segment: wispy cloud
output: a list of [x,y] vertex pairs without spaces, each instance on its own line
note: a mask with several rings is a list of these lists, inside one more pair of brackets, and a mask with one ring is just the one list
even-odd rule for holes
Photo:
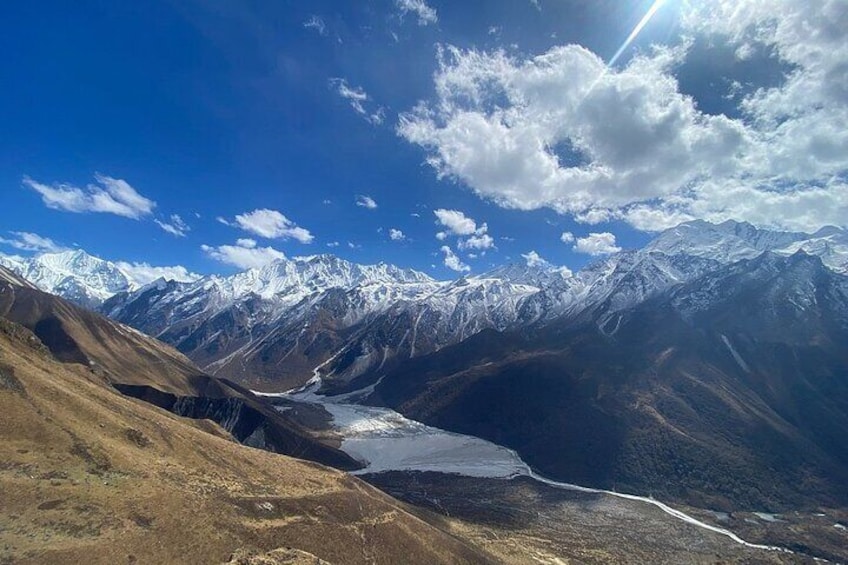
[[324,19],[317,15],[312,15],[303,23],[303,27],[307,29],[312,29],[316,31],[319,35],[323,36],[327,36],[327,29]]
[[402,16],[411,13],[417,15],[419,26],[425,26],[438,23],[438,18],[437,11],[426,3],[425,0],[396,0],[396,5]]
[[356,205],[368,209],[377,209],[378,205],[375,200],[371,197],[367,195],[357,195],[356,200]]
[[378,125],[382,124],[385,118],[385,109],[381,106],[377,106],[376,109],[369,109],[374,107],[373,99],[369,96],[361,86],[351,87],[344,78],[331,78],[329,81],[330,86],[335,89],[340,96],[348,101],[351,107],[368,122],[374,125]]
[[14,238],[6,238],[0,237],[0,244],[7,245],[19,250],[33,252],[57,252],[67,250],[64,246],[58,244],[51,239],[31,232],[24,232],[14,231],[9,232]]
[[186,235],[191,229],[183,220],[179,214],[172,214],[168,221],[156,219],[153,221],[161,228],[168,233],[178,237],[185,237]]
[[97,184],[89,184],[84,189],[64,182],[48,185],[38,182],[27,176],[23,178],[23,185],[39,193],[45,205],[49,208],[77,213],[95,212],[113,214],[137,220],[152,213],[156,203],[140,194],[126,181],[98,174],[94,176]]
[[253,211],[236,215],[234,221],[230,221],[220,216],[216,218],[217,221],[226,225],[237,227],[254,234],[269,239],[293,239],[305,244],[311,243],[315,238],[308,229],[299,226],[278,211],[269,209],[257,209]]

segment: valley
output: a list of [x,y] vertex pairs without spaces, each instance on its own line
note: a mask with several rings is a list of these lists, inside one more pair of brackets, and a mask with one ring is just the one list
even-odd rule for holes
[[[520,563],[526,554],[541,562],[715,562],[786,563],[845,560],[848,454],[843,432],[848,425],[848,281],[844,230],[828,229],[816,234],[767,231],[746,224],[691,222],[661,233],[643,249],[618,252],[575,273],[543,262],[510,265],[447,282],[385,264],[359,265],[326,255],[281,260],[230,276],[132,286],[111,263],[75,252],[33,260],[33,267],[7,261],[15,272],[0,269],[0,310],[8,321],[26,328],[61,363],[84,366],[116,392],[188,422],[212,422],[233,442],[342,469],[411,505],[409,512],[496,562]],[[45,293],[23,277],[28,274],[79,305]]]
[[[274,403],[286,400],[280,409],[296,418],[303,405],[320,406],[330,415],[324,424],[342,437],[341,449],[366,465],[354,473],[393,496],[459,522],[452,527],[474,536],[486,548],[510,562],[522,563],[531,547],[543,563],[569,557],[586,563],[617,561],[644,563],[710,562],[717,555],[737,561],[764,563],[814,563],[818,561],[845,559],[840,530],[829,521],[844,519],[845,513],[830,509],[830,515],[792,512],[789,520],[766,513],[723,513],[688,507],[681,510],[651,498],[554,481],[535,472],[513,451],[477,438],[433,428],[408,419],[390,409],[348,403],[374,392],[368,389],[334,397],[314,393],[321,385],[316,381],[298,390],[285,393],[260,395]],[[755,537],[753,543],[728,528],[732,525]],[[623,542],[613,531],[634,538]],[[633,554],[638,538],[640,551]]]

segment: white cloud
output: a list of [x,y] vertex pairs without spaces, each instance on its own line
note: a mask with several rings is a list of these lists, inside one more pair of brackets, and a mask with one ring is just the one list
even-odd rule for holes
[[734,97],[742,116],[737,118],[703,113],[693,98],[680,92],[676,74],[691,45],[687,40],[674,47],[660,47],[636,56],[623,68],[608,68],[602,58],[578,45],[559,46],[534,57],[512,56],[503,51],[490,52],[441,47],[435,77],[436,99],[400,116],[398,134],[427,150],[427,161],[440,177],[456,178],[481,196],[505,207],[527,210],[548,207],[591,224],[620,218],[643,230],[658,230],[679,219],[702,218],[714,221],[735,218],[773,227],[813,230],[825,224],[846,225],[848,207],[848,15],[843,0],[774,0],[719,0],[685,5],[684,32],[695,34],[722,34],[715,43],[728,45],[747,58],[772,53],[790,69],[781,84]]
[[125,274],[139,285],[145,285],[161,278],[181,282],[192,282],[202,278],[198,274],[191,272],[183,266],[152,266],[146,262],[134,263],[120,261],[115,264]]
[[458,210],[438,209],[433,212],[437,219],[437,223],[448,229],[436,233],[436,238],[442,241],[453,235],[466,237],[458,242],[458,248],[463,251],[472,250],[486,250],[494,247],[494,239],[487,234],[488,226],[485,222],[478,225],[476,221]]
[[474,234],[478,229],[475,220],[468,217],[462,212],[457,210],[437,209],[434,213],[439,224],[447,228],[451,234],[462,236]]
[[527,253],[521,255],[525,260],[527,266],[532,267],[544,267],[553,266],[548,261],[543,259],[536,251],[532,250]]
[[357,206],[362,207],[369,209],[376,209],[378,206],[375,200],[371,197],[367,195],[357,195],[355,202]]
[[438,23],[438,16],[435,9],[426,4],[425,0],[396,0],[396,5],[403,16],[410,12],[418,16],[418,25],[423,26]]
[[139,194],[133,187],[123,180],[97,174],[95,178],[97,184],[89,184],[83,189],[63,182],[49,186],[38,182],[28,177],[23,178],[23,184],[39,193],[45,205],[50,208],[77,213],[93,212],[113,214],[133,219],[138,219],[151,213],[157,203]]
[[359,244],[352,242],[349,241],[347,244],[348,248],[353,249],[360,249],[362,248],[361,244]]
[[273,239],[293,239],[305,244],[311,243],[315,237],[306,229],[298,226],[279,211],[268,209],[257,209],[253,211],[236,215],[233,223],[221,217],[215,218],[222,224],[240,228],[264,238]]
[[458,256],[454,253],[450,247],[445,245],[440,248],[440,250],[444,255],[444,265],[450,269],[459,272],[465,272],[470,271],[470,267],[462,262]]
[[327,32],[326,25],[324,21],[320,16],[316,15],[312,15],[303,23],[303,27],[307,29],[314,29],[318,34],[322,36],[326,36]]
[[201,249],[212,259],[244,269],[261,267],[275,261],[285,259],[285,254],[271,247],[259,247],[255,241],[250,239],[239,239],[235,245],[228,245],[214,246],[202,245]]
[[64,251],[66,248],[56,243],[52,239],[29,232],[20,232],[14,231],[10,233],[15,237],[11,239],[0,237],[0,244],[4,244],[23,251],[38,252],[57,252]]
[[400,229],[390,228],[389,233],[390,239],[394,241],[402,241],[406,239],[405,234]]
[[335,89],[340,96],[348,101],[353,109],[370,123],[374,125],[378,125],[382,124],[385,118],[385,109],[381,106],[370,111],[366,106],[373,106],[373,101],[362,87],[350,87],[345,78],[331,78],[329,81],[330,86]]
[[574,251],[595,256],[610,254],[619,252],[622,249],[616,245],[616,239],[613,233],[606,232],[600,233],[591,233],[586,237],[576,239],[576,243],[573,248]]
[[563,243],[570,243],[574,242],[575,238],[573,234],[570,232],[566,231],[561,234],[560,239]]
[[334,242],[329,242],[325,245],[330,248],[335,248],[339,247],[340,243],[337,241],[332,241]]
[[156,219],[153,221],[165,231],[177,237],[185,237],[187,233],[191,229],[182,219],[179,214],[171,214],[169,221]]
[[530,2],[537,10],[541,12],[542,10],[540,3],[540,0],[530,0]]
[[480,250],[486,250],[494,247],[494,240],[489,234],[483,234],[479,235],[474,235],[459,241],[458,246],[459,249],[464,251],[473,249]]

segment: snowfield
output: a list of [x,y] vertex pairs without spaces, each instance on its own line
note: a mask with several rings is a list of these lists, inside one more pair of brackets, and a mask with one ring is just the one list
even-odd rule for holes
[[367,466],[356,474],[375,473],[393,470],[428,471],[459,474],[476,477],[505,478],[527,473],[527,466],[515,453],[508,449],[478,438],[440,430],[406,418],[390,409],[344,404],[325,403],[323,407],[333,415],[335,427],[344,438],[341,449]]

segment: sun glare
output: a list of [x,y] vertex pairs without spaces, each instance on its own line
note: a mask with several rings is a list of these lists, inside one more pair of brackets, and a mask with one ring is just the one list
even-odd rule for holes
[[608,66],[613,66],[623,53],[632,43],[654,15],[661,7],[665,2],[665,0],[655,0],[649,9],[632,31],[627,38],[613,56],[608,63]]

